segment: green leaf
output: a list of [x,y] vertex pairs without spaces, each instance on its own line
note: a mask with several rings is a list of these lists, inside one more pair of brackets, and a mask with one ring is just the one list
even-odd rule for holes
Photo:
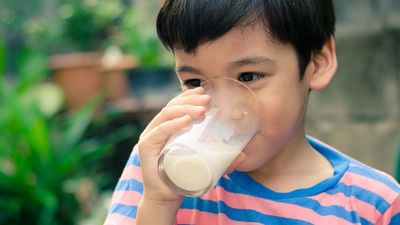
[[4,42],[0,40],[0,79],[5,75],[6,71],[6,47]]
[[19,61],[20,65],[18,65],[18,69],[17,73],[19,77],[18,90],[24,90],[36,84],[48,76],[47,58],[44,54],[30,50],[24,49],[21,54]]
[[44,189],[40,189],[38,194],[43,205],[39,218],[39,223],[37,224],[44,225],[52,225],[53,223],[54,217],[58,207],[58,204],[57,197],[52,191]]
[[79,147],[80,152],[82,152],[82,157],[81,162],[85,163],[90,164],[101,159],[105,156],[110,153],[110,151],[115,144],[127,138],[132,137],[133,133],[132,132],[137,130],[134,126],[130,126],[126,125],[126,126],[119,128],[100,140],[98,139],[94,139],[88,140],[82,143]]
[[98,108],[100,102],[103,96],[96,96],[90,101],[80,109],[73,114],[70,118],[68,118],[63,144],[62,148],[63,148],[64,152],[68,151],[74,148],[81,140],[93,117],[95,112]]

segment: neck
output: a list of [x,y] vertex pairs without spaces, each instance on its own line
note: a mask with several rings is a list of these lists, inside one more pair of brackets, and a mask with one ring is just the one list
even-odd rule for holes
[[288,192],[297,189],[310,187],[333,175],[333,170],[330,164],[321,154],[311,147],[305,137],[304,129],[293,137],[285,148],[280,151],[276,156],[259,169],[249,174],[252,178],[271,189],[278,192]]

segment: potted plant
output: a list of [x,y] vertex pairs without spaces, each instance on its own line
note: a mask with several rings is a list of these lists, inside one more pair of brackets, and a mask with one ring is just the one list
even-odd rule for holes
[[99,173],[100,162],[106,155],[110,154],[110,150],[116,142],[132,134],[133,130],[129,127],[125,127],[100,137],[91,135],[97,129],[93,122],[93,117],[98,101],[93,101],[73,113],[61,114],[59,112],[62,101],[62,94],[52,83],[43,83],[42,79],[20,76],[19,82],[11,82],[0,75],[0,139],[0,224],[16,225],[21,224],[44,225],[61,225],[74,224],[79,217],[90,212],[91,205],[106,177],[104,173]]
[[97,1],[66,1],[60,5],[58,9],[62,27],[59,42],[56,47],[57,54],[53,55],[50,59],[50,67],[54,74],[54,78],[62,87],[65,93],[68,107],[73,109],[81,106],[97,93],[101,91],[106,91],[106,95],[112,99],[126,95],[127,91],[127,87],[123,85],[126,81],[122,71],[136,66],[136,62],[134,58],[120,55],[116,58],[112,53],[116,51],[111,51],[111,57],[108,56],[104,57],[103,53],[111,43],[109,39],[113,36],[120,17],[124,12],[124,8],[123,1],[115,1],[99,0]]

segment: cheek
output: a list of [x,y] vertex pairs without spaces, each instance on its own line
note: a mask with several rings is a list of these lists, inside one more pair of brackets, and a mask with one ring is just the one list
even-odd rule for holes
[[260,167],[273,158],[279,151],[283,149],[293,136],[298,130],[303,120],[303,105],[300,100],[292,101],[284,103],[280,101],[269,101],[267,105],[263,103],[263,110],[260,130],[253,138],[243,151],[247,154],[247,160],[236,169],[246,172],[252,171]]
[[263,108],[262,119],[261,123],[262,123],[260,131],[265,136],[274,139],[285,138],[285,136],[289,135],[293,132],[292,130],[298,127],[298,123],[302,121],[304,114],[304,101],[300,98],[293,97],[291,98],[277,98],[269,100],[267,99],[263,104]]

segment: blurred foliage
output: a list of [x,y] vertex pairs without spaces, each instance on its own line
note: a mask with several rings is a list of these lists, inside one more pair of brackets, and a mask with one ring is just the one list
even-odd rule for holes
[[120,16],[123,15],[125,9],[121,1],[115,0],[112,1],[108,0],[88,0],[84,1],[78,0],[70,1],[72,0],[62,0],[60,5],[58,8],[59,16],[63,21],[64,26],[61,33],[63,38],[61,40],[64,45],[65,50],[69,51],[73,50],[84,51],[102,50],[106,47],[108,40],[116,31]]
[[[49,34],[54,34],[47,39],[43,45],[49,44],[52,51],[57,53],[62,52],[103,50],[107,45],[108,39],[112,36],[116,29],[120,17],[124,12],[124,7],[121,0],[87,0],[83,1],[79,0],[59,0],[52,6],[56,12],[51,15],[47,15],[47,19],[52,18],[56,21],[49,23],[40,18],[36,21],[28,24],[31,32],[29,36],[33,38],[28,42],[35,44],[39,44],[38,48],[46,48],[46,46],[40,46],[39,40]],[[48,26],[37,26],[42,22],[46,23]]]
[[94,116],[98,108],[99,98],[95,99],[74,113],[59,113],[60,105],[61,93],[54,85],[42,83],[43,79],[40,73],[35,74],[33,68],[37,66],[33,60],[32,65],[28,65],[21,71],[31,71],[32,75],[22,74],[18,82],[7,80],[5,76],[0,76],[0,219],[0,224],[14,225],[21,224],[55,225],[74,224],[79,217],[90,214],[90,208],[96,197],[96,193],[107,181],[107,177],[104,172],[100,172],[101,160],[111,154],[111,150],[116,143],[123,139],[131,136],[135,128],[124,126],[110,133],[100,135],[96,134],[101,124],[106,123],[104,118],[95,120]]
[[12,0],[2,0],[0,3],[0,35],[3,37],[14,38],[28,33],[29,28],[28,25],[31,21],[26,21],[27,18],[34,20],[42,17],[41,14],[45,14],[44,10],[50,1],[48,0],[34,0],[23,2],[26,4],[21,4],[21,2]]
[[149,24],[149,22],[143,20],[143,13],[138,8],[130,7],[121,18],[117,33],[112,39],[112,43],[113,43],[121,47],[124,51],[132,54],[138,57],[141,67],[170,67],[173,63],[173,59],[171,55],[164,47],[159,40],[156,31],[155,24]]
[[0,40],[0,74],[5,74],[6,68],[6,61],[5,56],[6,58],[5,47],[5,43]]
[[24,1],[5,0],[0,3],[0,36],[5,37],[6,43],[12,43],[28,49],[33,49],[37,52],[41,52],[47,55],[51,54],[81,51],[102,51],[112,44],[121,48],[124,53],[136,55],[143,67],[156,66],[168,66],[172,64],[172,58],[158,40],[154,22],[143,20],[144,11],[128,1],[122,0],[36,0]]
[[23,42],[25,46],[52,53],[57,52],[63,52],[97,50],[104,49],[108,38],[112,36],[114,28],[118,23],[118,21],[124,10],[123,0],[52,0],[35,0],[25,1],[5,0],[0,3],[0,35],[8,40],[14,39]]
[[[49,75],[48,58],[51,54],[79,51],[102,51],[112,44],[121,47],[124,53],[136,55],[143,66],[154,66],[165,65],[165,51],[157,39],[154,24],[143,23],[138,20],[140,10],[126,0],[1,0],[0,5],[0,160],[0,224],[14,225],[19,224],[46,225],[50,224],[54,225],[75,224],[77,220],[89,215],[97,193],[112,182],[109,171],[102,171],[102,160],[112,154],[112,148],[120,141],[134,135],[138,128],[123,124],[111,132],[101,130],[114,119],[119,117],[118,113],[97,116],[100,98],[95,99],[83,108],[73,113],[61,112],[62,94],[57,87],[46,81]],[[16,76],[4,76],[9,72]],[[10,64],[14,69],[10,71]]]

